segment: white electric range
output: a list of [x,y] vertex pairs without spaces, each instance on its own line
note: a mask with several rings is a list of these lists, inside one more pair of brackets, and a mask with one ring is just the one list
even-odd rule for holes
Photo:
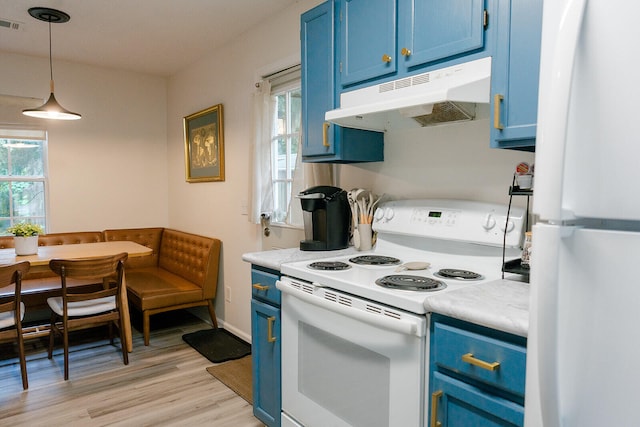
[[508,206],[458,200],[430,199],[386,202],[379,207],[374,216],[373,229],[377,234],[377,242],[371,251],[336,257],[281,264],[282,279],[276,285],[282,292],[282,367],[291,373],[283,377],[283,425],[288,426],[379,426],[398,425],[420,427],[426,425],[425,394],[428,380],[428,316],[423,303],[429,296],[498,279],[502,274],[503,250],[507,259],[519,257],[525,211],[512,207],[507,220]]

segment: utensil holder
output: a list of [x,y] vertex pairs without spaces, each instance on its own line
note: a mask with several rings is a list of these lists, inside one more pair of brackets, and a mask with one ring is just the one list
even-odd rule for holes
[[358,224],[358,228],[360,240],[360,246],[358,249],[361,251],[368,251],[372,249],[372,224]]

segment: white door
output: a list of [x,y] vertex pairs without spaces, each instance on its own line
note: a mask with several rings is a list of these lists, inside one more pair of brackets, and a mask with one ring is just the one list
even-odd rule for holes
[[[426,317],[406,313],[408,318],[398,321],[398,328],[388,327],[397,320],[383,319],[379,321],[382,326],[377,326],[375,318],[384,316],[353,309],[347,304],[338,304],[310,296],[302,299],[286,291],[278,282],[278,288],[282,290],[282,400],[283,412],[305,427],[389,426],[420,427],[424,422],[424,390],[426,378]],[[339,294],[339,299],[353,299],[351,296]]]
[[[541,224],[534,226],[531,280],[532,298],[531,305],[532,323],[528,341],[527,392],[525,407],[527,426],[563,427],[621,426],[640,425],[637,388],[640,383],[640,370],[637,363],[640,358],[640,342],[637,331],[640,324],[640,281],[636,267],[640,261],[640,232],[628,232],[565,227]],[[532,413],[536,401],[540,402],[542,416]]]
[[570,219],[574,217],[640,220],[640,199],[632,194],[640,182],[637,165],[640,154],[640,145],[637,140],[638,118],[640,55],[636,45],[640,37],[640,26],[637,21],[640,11],[640,2],[625,0],[552,0],[544,2],[537,138],[536,142],[534,211],[544,220]]

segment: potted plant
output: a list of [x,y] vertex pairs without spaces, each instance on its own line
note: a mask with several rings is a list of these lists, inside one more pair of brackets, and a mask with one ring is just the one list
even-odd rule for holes
[[14,235],[14,243],[16,255],[32,255],[37,253],[38,243],[38,235],[44,233],[42,226],[29,222],[21,222],[8,227],[7,232]]

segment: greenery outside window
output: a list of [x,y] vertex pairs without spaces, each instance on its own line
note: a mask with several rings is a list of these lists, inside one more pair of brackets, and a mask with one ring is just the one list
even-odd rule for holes
[[272,106],[275,110],[272,115],[273,120],[271,134],[271,166],[273,193],[273,208],[271,222],[293,225],[298,225],[296,219],[299,215],[292,215],[291,209],[292,195],[296,186],[294,182],[300,175],[300,161],[299,157],[301,141],[301,117],[302,113],[300,67],[296,66],[275,75],[270,78]]
[[14,224],[26,221],[38,224],[45,228],[46,222],[46,142],[43,131],[41,139],[34,138],[22,139],[0,136],[0,234],[7,234],[6,229]]

